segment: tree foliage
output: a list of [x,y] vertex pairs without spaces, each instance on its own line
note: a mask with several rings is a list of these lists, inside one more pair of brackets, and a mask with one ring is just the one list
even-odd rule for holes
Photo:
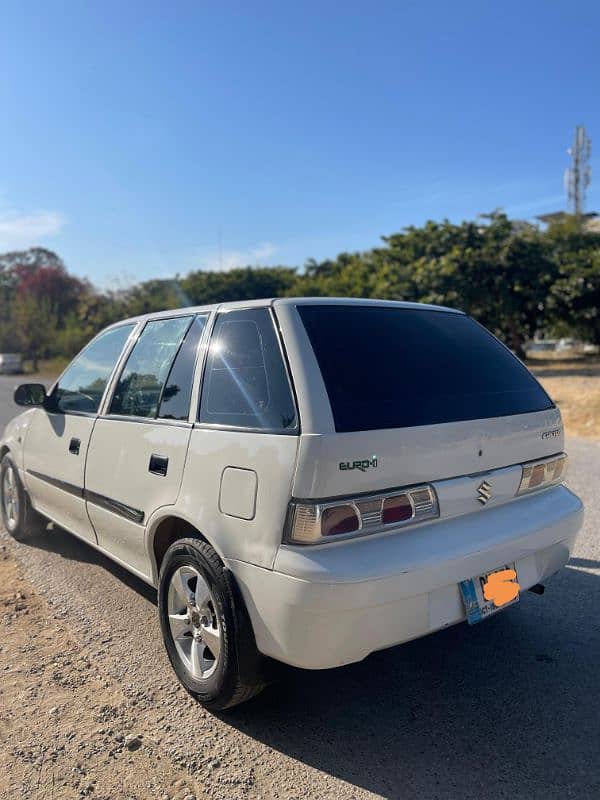
[[229,301],[244,300],[286,295],[296,279],[296,270],[284,267],[266,267],[258,268],[247,267],[234,269],[225,272],[195,271],[180,281],[182,297],[186,304],[206,304]]
[[520,355],[525,342],[538,329],[569,331],[600,344],[600,234],[585,232],[573,217],[544,231],[528,223],[511,220],[499,210],[476,220],[459,223],[429,221],[423,227],[410,227],[383,238],[382,245],[366,252],[345,253],[320,262],[310,259],[301,270],[289,267],[244,267],[225,271],[197,271],[169,280],[150,280],[116,292],[97,292],[90,283],[70,275],[57,254],[40,248],[0,255],[0,351],[20,349],[32,359],[58,355],[71,357],[95,332],[116,319],[171,308],[274,296],[325,296],[376,297],[446,305],[462,308],[498,335]]

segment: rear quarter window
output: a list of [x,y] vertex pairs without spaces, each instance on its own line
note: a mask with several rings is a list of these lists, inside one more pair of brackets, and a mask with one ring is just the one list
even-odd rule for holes
[[419,426],[512,415],[539,411],[553,407],[553,403],[537,381],[513,354],[482,326],[463,314],[439,311],[379,306],[299,305],[298,310],[312,346],[327,390],[337,432],[346,432]]
[[281,348],[270,311],[264,308],[222,312],[218,315],[212,335],[202,385],[199,421],[206,424],[271,432],[293,433],[297,431],[298,421],[292,392]]

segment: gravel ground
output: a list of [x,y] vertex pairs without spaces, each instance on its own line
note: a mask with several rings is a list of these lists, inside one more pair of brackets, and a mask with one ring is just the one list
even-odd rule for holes
[[[183,767],[208,798],[279,798],[283,800],[337,798],[436,798],[440,800],[515,798],[587,798],[600,796],[600,546],[597,533],[599,518],[600,444],[572,437],[566,445],[571,457],[570,486],[582,496],[587,508],[586,522],[571,563],[549,582],[543,598],[527,593],[518,605],[471,629],[464,624],[371,657],[358,665],[315,673],[283,668],[278,682],[248,704],[221,716],[213,716],[194,703],[175,682],[160,641],[155,592],[78,540],[57,529],[13,549],[29,581],[51,604],[65,625],[82,644],[97,673],[108,685],[117,682],[141,734],[160,742],[160,754],[177,768]],[[12,414],[7,391],[14,381],[0,377],[0,427]]]
[[195,800],[203,796],[185,769],[174,765],[170,759],[161,757],[160,737],[139,733],[136,705],[126,699],[119,684],[96,670],[83,642],[77,639],[63,617],[25,578],[12,546],[0,544],[0,769],[0,797],[12,800],[66,800],[89,797],[95,800],[112,800],[122,797],[149,800]]

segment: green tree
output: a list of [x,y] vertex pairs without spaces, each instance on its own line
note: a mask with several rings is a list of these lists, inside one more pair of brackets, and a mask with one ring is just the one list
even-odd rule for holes
[[34,372],[38,370],[39,359],[56,353],[54,346],[58,322],[58,315],[50,300],[46,298],[38,299],[30,295],[24,295],[16,297],[13,313],[17,336],[22,350],[26,357],[32,361],[32,367]]
[[153,279],[133,286],[112,296],[113,301],[123,310],[125,316],[135,316],[158,311],[181,307],[187,305],[187,298],[182,290],[178,279]]
[[197,305],[239,300],[245,300],[288,295],[296,279],[296,271],[289,267],[250,267],[238,268],[227,271],[193,271],[180,281],[181,288],[189,304]]
[[524,355],[524,342],[543,324],[547,295],[556,276],[556,267],[548,253],[543,234],[531,225],[513,223],[502,212],[495,212],[475,222],[466,222],[456,225],[446,220],[442,223],[429,222],[422,228],[407,228],[404,232],[385,238],[388,247],[376,250],[384,278],[378,285],[388,285],[389,296],[414,301],[447,305],[465,310],[499,335],[520,355]]
[[551,288],[550,295],[550,311],[549,318],[557,326],[567,325],[572,331],[595,344],[600,344],[600,234],[586,231],[574,216],[561,222],[550,226],[546,235],[547,244],[553,261],[557,268],[557,277]]
[[539,328],[574,331],[600,344],[600,234],[589,234],[574,218],[543,231],[527,223],[511,220],[503,213],[497,211],[476,220],[455,224],[446,220],[408,228],[383,238],[383,245],[364,252],[341,252],[336,258],[306,262],[303,271],[288,267],[247,267],[224,271],[197,271],[169,280],[149,280],[121,291],[99,292],[88,283],[71,276],[56,253],[39,248],[0,255],[0,349],[15,349],[18,343],[29,355],[74,355],[100,328],[117,319],[169,308],[268,297],[304,295],[390,298],[460,307],[482,322],[522,356],[525,342]]

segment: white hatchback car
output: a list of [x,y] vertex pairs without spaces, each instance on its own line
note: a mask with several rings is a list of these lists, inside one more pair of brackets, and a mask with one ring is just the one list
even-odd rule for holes
[[42,385],[24,384],[15,391],[15,402],[30,408],[10,423],[0,443],[2,511],[5,527],[19,539],[31,529],[36,513],[59,524],[157,588],[160,622],[168,656],[185,688],[210,709],[230,707],[257,693],[264,681],[264,656],[311,670],[357,662],[372,653],[465,620],[476,622],[517,601],[523,589],[542,591],[541,583],[567,562],[583,517],[582,503],[563,483],[566,461],[560,412],[528,370],[495,337],[463,313],[440,307],[385,301],[307,298],[266,300],[178,310],[123,321],[104,330],[78,355],[47,394]]

